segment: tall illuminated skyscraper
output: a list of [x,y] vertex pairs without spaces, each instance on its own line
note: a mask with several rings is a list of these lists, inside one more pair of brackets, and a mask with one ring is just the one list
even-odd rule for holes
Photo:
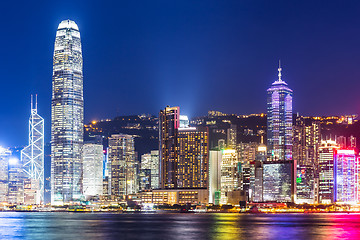
[[267,91],[268,96],[267,101],[267,147],[269,159],[273,161],[277,161],[292,160],[292,95],[293,91],[288,87],[286,82],[281,79],[281,73],[282,69],[279,64],[278,73],[278,78]]
[[177,188],[177,181],[176,177],[177,169],[177,153],[178,129],[180,125],[180,116],[179,118],[180,111],[179,107],[166,107],[165,109],[160,111],[159,118],[159,131],[160,147],[159,145],[160,153],[160,184],[162,189],[171,188]]
[[279,63],[278,74],[278,78],[267,91],[267,145],[268,161],[263,164],[263,201],[278,201],[285,202],[294,201],[296,184],[295,180],[296,170],[296,163],[294,163],[292,156],[292,95],[293,91],[288,87],[286,82],[281,79],[281,73],[282,69]]
[[23,170],[25,174],[25,178],[29,179],[31,183],[33,183],[32,189],[36,190],[35,203],[39,204],[44,202],[44,120],[37,112],[37,97],[36,95],[35,106],[34,108],[33,102],[33,98],[31,95],[31,113],[29,121],[29,145],[24,148],[21,152],[21,161],[23,164]]
[[83,112],[84,108],[83,93],[83,63],[80,36],[79,28],[75,22],[70,20],[64,20],[59,25],[56,34],[53,61],[52,96],[52,106],[51,145],[51,204],[58,205],[80,198],[82,189],[81,178],[82,172],[82,161],[81,150],[83,143]]
[[193,127],[187,127],[185,128],[180,128],[178,129],[177,166],[176,176],[177,184],[178,188],[208,188],[209,160],[208,132],[207,128]]

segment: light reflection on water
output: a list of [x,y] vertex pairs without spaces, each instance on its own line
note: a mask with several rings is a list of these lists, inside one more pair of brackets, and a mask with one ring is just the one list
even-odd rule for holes
[[40,213],[0,212],[0,239],[66,239],[85,240],[116,239],[192,239],[198,240],[205,239],[221,240],[234,239],[340,239],[360,239],[360,214],[240,214],[124,214],[94,213]]

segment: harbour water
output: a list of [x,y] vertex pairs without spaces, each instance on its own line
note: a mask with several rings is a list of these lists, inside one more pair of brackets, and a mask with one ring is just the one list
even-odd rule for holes
[[88,240],[115,239],[193,239],[197,240],[206,239],[226,240],[231,239],[348,239],[360,239],[360,214],[240,214],[221,213],[217,214],[206,213],[202,214],[184,213],[147,214],[141,213],[128,214],[94,213],[34,212],[0,212],[0,239],[51,239],[79,240],[84,239]]

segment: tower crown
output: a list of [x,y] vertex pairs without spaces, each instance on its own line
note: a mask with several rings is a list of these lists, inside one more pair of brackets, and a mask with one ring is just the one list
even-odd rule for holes
[[63,29],[67,28],[70,29],[74,29],[78,31],[79,31],[79,29],[77,25],[74,21],[67,19],[69,20],[64,20],[59,24],[58,29],[59,31],[59,29]]

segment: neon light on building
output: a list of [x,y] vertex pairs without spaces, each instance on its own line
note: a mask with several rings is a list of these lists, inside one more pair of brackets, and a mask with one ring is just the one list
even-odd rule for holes
[[357,178],[358,172],[358,163],[355,154],[354,150],[344,150],[340,149],[340,150],[335,151],[334,158],[334,202],[349,203],[355,204],[357,201],[357,194],[358,182]]

